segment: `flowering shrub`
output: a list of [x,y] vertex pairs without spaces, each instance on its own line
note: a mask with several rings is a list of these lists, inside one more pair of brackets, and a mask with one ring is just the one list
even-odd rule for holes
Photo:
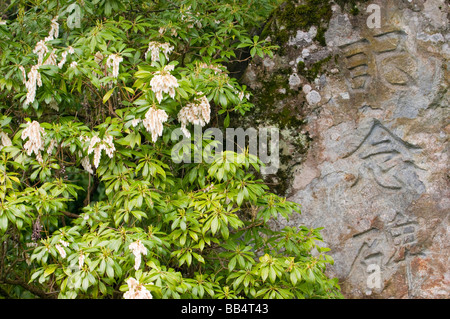
[[328,278],[323,272],[332,260],[326,253],[328,249],[319,246],[320,230],[302,226],[275,231],[268,226],[269,220],[282,216],[286,218],[300,212],[298,206],[270,192],[263,181],[253,176],[260,166],[248,153],[237,154],[238,161],[226,162],[227,152],[219,154],[213,163],[173,163],[170,151],[177,141],[172,140],[171,133],[179,127],[189,138],[194,125],[227,126],[231,112],[244,114],[251,109],[250,94],[227,70],[226,66],[256,56],[271,55],[275,47],[249,33],[267,17],[275,4],[268,0],[220,1],[55,0],[35,1],[36,5],[30,8],[25,0],[11,2],[0,23],[0,253],[0,295],[4,297],[83,298],[325,298],[340,297],[337,280]]

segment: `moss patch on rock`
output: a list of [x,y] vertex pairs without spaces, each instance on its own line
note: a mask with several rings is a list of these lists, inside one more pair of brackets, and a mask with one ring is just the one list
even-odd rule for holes
[[368,0],[334,0],[341,8],[342,10],[346,10],[351,14],[354,16],[355,16],[361,11],[359,7],[359,4],[368,2]]
[[298,74],[304,76],[307,80],[311,82],[315,80],[319,74],[323,71],[324,67],[332,58],[332,56],[323,59],[312,64],[312,65],[308,66],[302,61],[299,62],[297,66]]
[[324,36],[328,22],[331,18],[332,14],[331,5],[331,1],[327,0],[306,0],[299,4],[292,0],[289,0],[280,5],[273,13],[262,33],[262,38],[270,36],[272,40],[280,46],[284,44],[288,41],[290,36],[294,35],[297,30],[307,30],[312,26],[317,26],[317,34],[315,38],[320,44],[324,46],[326,45]]

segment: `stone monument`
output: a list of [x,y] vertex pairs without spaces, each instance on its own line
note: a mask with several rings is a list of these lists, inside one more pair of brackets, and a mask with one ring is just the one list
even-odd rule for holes
[[[264,92],[255,94],[255,103],[261,112],[282,112],[287,107],[303,125],[288,128],[282,139],[283,154],[290,155],[284,169],[288,169],[289,184],[282,194],[302,205],[302,214],[288,222],[281,220],[275,227],[304,224],[310,227],[323,227],[324,244],[329,247],[335,262],[328,270],[329,276],[338,277],[344,295],[348,298],[450,298],[450,231],[449,220],[450,206],[449,139],[450,127],[448,83],[449,79],[450,37],[448,21],[449,3],[443,0],[426,0],[381,1],[373,0],[343,4],[324,1],[321,8],[330,15],[315,25],[307,25],[305,29],[289,30],[288,37],[278,42],[282,50],[273,59],[255,60],[247,68],[244,79],[250,88],[259,89],[273,77],[279,76],[277,84],[283,88],[271,97],[274,105],[264,105]],[[262,34],[273,40],[283,30],[282,5]],[[300,153],[292,139],[300,132],[308,138],[308,143]],[[306,8],[312,1],[288,1],[292,8]],[[323,42],[318,35],[322,29]]]

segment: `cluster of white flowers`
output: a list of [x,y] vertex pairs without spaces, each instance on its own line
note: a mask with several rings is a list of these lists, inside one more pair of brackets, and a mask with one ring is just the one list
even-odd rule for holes
[[1,17],[0,19],[0,25],[6,25],[7,23],[7,21],[5,20],[1,20]]
[[77,64],[78,65],[76,61],[74,61],[69,65],[71,69],[72,68],[77,68]]
[[[108,156],[108,157],[112,158],[115,150],[115,147],[113,142],[113,138],[112,136],[107,134],[104,137],[102,141],[98,136],[93,136],[90,142],[87,153],[88,155],[94,152],[94,166],[97,168],[99,165],[100,160],[101,156],[101,151],[104,150]],[[87,171],[86,167],[85,168]]]
[[[187,25],[188,28],[192,28],[194,27],[194,23],[199,28],[203,27],[202,26],[201,22],[195,18],[189,10],[191,9],[191,6],[190,6],[183,10],[183,9],[180,10],[181,16],[181,20],[187,22],[192,22]],[[198,11],[196,14],[197,18],[200,14]]]
[[134,242],[129,245],[129,249],[131,250],[135,257],[135,264],[134,266],[135,270],[138,270],[140,266],[141,262],[141,254],[146,255],[147,255],[147,250],[140,240],[136,240],[138,241]]
[[148,45],[148,48],[145,54],[145,59],[147,59],[148,53],[151,53],[151,60],[154,61],[160,61],[159,54],[161,51],[165,56],[167,60],[169,60],[168,56],[174,49],[175,48],[168,43],[160,43],[155,41],[151,41]]
[[19,67],[19,69],[22,73],[22,80],[23,84],[26,84],[27,80],[26,72],[24,67],[21,65],[19,65],[18,69]]
[[94,173],[88,156],[85,156],[81,161],[81,163],[83,167],[89,174],[93,175]]
[[250,96],[250,95],[248,92],[246,95],[244,91],[235,91],[235,94],[237,94],[239,99],[241,100],[239,101],[242,101],[244,97],[248,100],[249,100]]
[[186,8],[181,8],[180,10],[181,16],[181,20],[184,21],[190,19],[189,15],[190,16],[191,15],[190,8],[191,10],[191,5],[190,5]]
[[58,251],[62,258],[65,258],[66,257],[66,253],[64,249],[61,245],[57,244],[56,243],[55,247]]
[[198,63],[198,68],[203,69],[209,69],[213,70],[215,74],[222,73],[223,71],[221,69],[214,65],[205,63],[206,62],[200,62],[202,63]]
[[109,68],[110,67],[112,67],[112,76],[115,78],[117,78],[119,74],[119,66],[123,59],[119,54],[111,54],[108,58],[106,62],[106,66]]
[[66,256],[66,252],[62,246],[67,247],[69,246],[69,243],[64,241],[61,238],[60,241],[61,245],[57,244],[56,243],[55,247],[58,251],[62,258],[65,258]]
[[57,22],[58,16],[51,20],[51,28],[49,32],[49,35],[43,40],[46,42],[53,40],[59,36],[59,23]]
[[58,67],[61,69],[65,63],[67,59],[67,55],[70,54],[74,54],[74,52],[75,52],[73,47],[69,46],[66,51],[62,52],[62,56],[61,60],[58,64]]
[[167,121],[168,120],[168,116],[166,112],[153,106],[149,109],[145,115],[145,119],[143,120],[143,124],[146,129],[151,133],[153,142],[156,142],[158,136],[162,136],[163,128],[163,123]]
[[80,270],[81,270],[84,264],[85,256],[82,251],[79,256],[78,261],[79,266],[78,266]]
[[43,138],[46,134],[44,129],[40,125],[37,121],[32,121],[34,122],[30,123],[26,129],[24,129],[21,135],[22,140],[28,139],[24,146],[28,156],[29,156],[34,152],[38,161],[38,162],[42,163],[43,160],[40,151],[44,150],[44,143]]
[[132,126],[135,127],[141,122],[141,119],[137,118],[136,118],[132,120],[131,123]]
[[50,53],[48,57],[43,64],[44,65],[55,65],[55,66],[57,65],[56,58],[57,58],[56,53],[56,49],[53,49],[51,53]]
[[174,65],[166,65],[162,71],[155,72],[155,75],[150,82],[152,90],[155,94],[158,101],[160,104],[163,97],[162,93],[168,93],[171,98],[175,98],[175,90],[179,85],[177,80],[174,76],[169,73],[174,70]]
[[[24,103],[27,105],[34,102],[36,94],[36,88],[42,86],[41,78],[40,74],[38,70],[41,65],[57,65],[56,60],[56,50],[52,51],[44,63],[44,57],[49,51],[46,42],[53,40],[58,37],[59,33],[59,23],[57,22],[58,16],[51,20],[51,28],[48,36],[44,40],[40,40],[36,45],[33,51],[38,57],[38,62],[36,65],[32,66],[30,71],[28,74],[28,81],[27,79],[25,70],[22,66],[18,66],[22,73],[23,81],[26,86],[27,90],[27,94],[26,99]],[[63,61],[65,58],[63,55]]]
[[101,156],[101,150],[102,140],[97,136],[93,136],[90,142],[88,149],[88,155],[94,152],[94,165],[96,168],[98,167]]
[[32,66],[30,71],[28,74],[28,79],[27,81],[25,77],[25,85],[27,89],[27,94],[26,96],[25,105],[27,105],[34,102],[36,94],[36,86],[40,86],[42,85],[41,76],[38,70],[39,66],[40,65],[34,65],[36,66]]
[[1,151],[3,147],[11,146],[12,144],[11,140],[5,132],[0,132],[0,151]]
[[68,52],[67,51],[63,51],[65,52],[61,53],[61,61],[59,61],[58,66],[58,68],[62,69],[61,68],[63,67],[67,60],[67,56]]
[[186,137],[190,137],[190,133],[186,127],[188,123],[193,123],[191,124],[203,126],[210,122],[210,105],[208,100],[201,91],[197,94],[202,95],[200,99],[197,99],[194,103],[190,103],[186,106],[182,108],[178,114],[178,119],[181,124],[181,129]]
[[139,284],[139,282],[135,279],[131,277],[126,281],[129,289],[125,294],[124,292],[124,299],[152,299],[152,296],[150,292],[145,288],[143,284]]
[[33,53],[37,54],[38,56],[38,61],[37,65],[39,66],[42,65],[45,54],[48,53],[49,50],[44,40],[40,40],[36,45],[33,51]]
[[57,139],[51,139],[50,144],[47,149],[47,154],[50,155],[51,155],[53,150],[55,146],[57,141],[55,140]]
[[[159,32],[160,35],[162,36],[167,30],[167,28],[165,27],[160,27]],[[177,30],[174,28],[170,28],[171,33],[171,37],[172,36],[176,37],[177,35]]]
[[[81,161],[81,164],[86,171],[90,174],[93,175],[94,173],[91,165],[90,162],[89,156],[84,156]],[[86,142],[90,142],[90,138],[86,136],[81,135],[79,138],[81,142],[85,143]],[[78,156],[82,158],[83,154],[81,151],[78,151]],[[85,152],[87,148],[86,144],[83,149]]]
[[68,247],[69,245],[69,243],[64,241],[61,239],[60,238],[60,242],[64,247]]
[[210,192],[214,187],[214,184],[212,183],[204,189],[203,192],[206,193]]

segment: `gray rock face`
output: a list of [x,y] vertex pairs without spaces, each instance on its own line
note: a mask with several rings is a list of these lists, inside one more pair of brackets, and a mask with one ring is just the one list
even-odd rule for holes
[[[304,56],[304,49],[308,48],[308,58],[317,61],[317,55],[334,57],[318,75],[315,81],[309,81],[298,72],[302,85],[309,85],[317,95],[311,100],[301,88],[290,97],[305,116],[308,124],[302,130],[307,131],[312,140],[307,153],[295,159],[296,165],[287,194],[289,199],[302,204],[302,215],[288,222],[282,221],[273,227],[304,224],[310,227],[323,227],[324,244],[330,248],[335,263],[328,271],[330,276],[339,277],[344,296],[351,298],[450,298],[449,248],[450,230],[448,217],[450,210],[449,144],[450,120],[448,103],[449,57],[448,41],[450,37],[448,22],[449,4],[444,0],[405,1],[370,1],[380,6],[381,28],[369,28],[366,22],[370,14],[366,12],[367,3],[357,5],[361,12],[355,17],[335,4],[325,35],[326,47],[322,47],[314,40],[301,45],[298,37],[309,35],[308,30],[299,30],[285,45],[285,58],[274,57],[274,61],[284,61]],[[246,71],[254,77],[247,79],[250,87],[255,86],[261,71],[257,62]],[[298,61],[291,64],[293,74],[297,72]],[[287,67],[275,64],[272,69]]]

